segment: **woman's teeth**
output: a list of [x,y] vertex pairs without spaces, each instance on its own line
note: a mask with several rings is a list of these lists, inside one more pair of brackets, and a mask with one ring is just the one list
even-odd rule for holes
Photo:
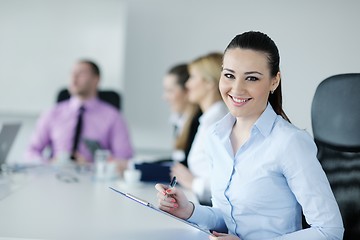
[[250,99],[241,99],[233,97],[232,98],[233,100],[238,103],[243,103],[249,100]]

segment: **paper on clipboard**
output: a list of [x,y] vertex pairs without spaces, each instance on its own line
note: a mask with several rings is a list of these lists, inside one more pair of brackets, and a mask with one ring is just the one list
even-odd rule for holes
[[213,235],[212,236],[214,235],[209,232],[211,231],[206,230],[201,228],[195,224],[194,224],[182,219],[175,216],[156,207],[150,203],[131,194],[122,192],[122,191],[109,187],[112,190],[134,201],[140,204],[158,212],[165,215],[173,218],[177,220],[193,227],[209,235]]

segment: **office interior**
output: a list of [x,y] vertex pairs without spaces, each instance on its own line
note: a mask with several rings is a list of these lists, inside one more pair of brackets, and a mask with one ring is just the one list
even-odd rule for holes
[[360,2],[355,0],[341,1],[294,1],[278,0],[273,1],[215,0],[182,1],[168,0],[114,0],[98,1],[94,0],[58,1],[36,0],[23,1],[19,0],[0,0],[0,122],[22,122],[22,127],[7,159],[9,163],[22,162],[23,154],[35,125],[37,119],[42,112],[54,105],[58,91],[67,86],[72,66],[79,58],[90,58],[98,63],[102,71],[102,75],[100,88],[118,91],[122,95],[123,112],[128,124],[136,156],[165,156],[171,153],[172,127],[169,121],[170,110],[162,98],[162,79],[169,67],[177,63],[190,61],[200,55],[215,51],[223,51],[228,43],[236,34],[250,30],[257,30],[267,33],[275,42],[280,50],[283,98],[284,108],[292,123],[312,135],[311,114],[311,104],[316,89],[321,81],[336,74],[360,72],[359,65],[359,50],[360,34],[358,30]]
[[299,2],[277,1],[273,2],[263,1],[253,3],[242,1],[183,1],[139,0],[123,1],[117,0],[101,2],[95,1],[46,1],[42,0],[22,1],[18,0],[12,1],[2,0],[0,11],[1,66],[0,75],[0,120],[21,120],[24,124],[9,157],[9,161],[19,161],[34,124],[40,113],[53,105],[58,91],[67,85],[72,65],[77,59],[87,57],[96,60],[99,64],[103,73],[100,88],[118,90],[123,98],[123,110],[129,125],[134,145],[138,152],[149,152],[166,153],[170,151],[172,134],[169,118],[169,109],[162,98],[162,78],[171,65],[192,60],[199,55],[212,51],[223,51],[230,39],[239,33],[249,30],[258,30],[268,33],[274,40],[280,49],[284,108],[293,123],[312,134],[310,110],[313,95],[318,84],[327,77],[341,73],[358,72],[358,54],[357,47],[360,37],[360,33],[356,29],[360,18],[356,11],[360,4],[356,1],[349,1],[345,4],[335,1]]

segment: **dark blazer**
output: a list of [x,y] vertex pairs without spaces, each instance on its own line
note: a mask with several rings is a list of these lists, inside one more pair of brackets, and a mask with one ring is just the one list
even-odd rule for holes
[[191,147],[192,144],[198,129],[199,123],[199,118],[201,117],[202,113],[203,112],[199,109],[197,113],[195,115],[191,123],[190,128],[189,135],[187,140],[187,144],[184,153],[185,151],[185,158],[181,163],[185,165],[187,168],[188,164],[187,161],[188,157]]

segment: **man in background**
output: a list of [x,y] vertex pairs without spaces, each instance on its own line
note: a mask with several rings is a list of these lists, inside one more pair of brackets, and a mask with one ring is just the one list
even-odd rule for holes
[[[126,123],[120,111],[111,105],[100,100],[97,96],[98,85],[100,80],[100,71],[98,66],[93,62],[89,60],[81,60],[74,65],[69,86],[70,99],[60,102],[49,111],[43,114],[38,121],[35,131],[32,137],[26,154],[26,158],[38,162],[57,161],[65,156],[80,164],[89,163],[93,162],[93,157],[90,150],[85,143],[85,139],[99,144],[100,148],[109,150],[112,158],[119,161],[120,168],[126,168],[127,160],[132,157],[133,151]],[[43,152],[46,147],[50,147],[50,157],[44,157]]]

